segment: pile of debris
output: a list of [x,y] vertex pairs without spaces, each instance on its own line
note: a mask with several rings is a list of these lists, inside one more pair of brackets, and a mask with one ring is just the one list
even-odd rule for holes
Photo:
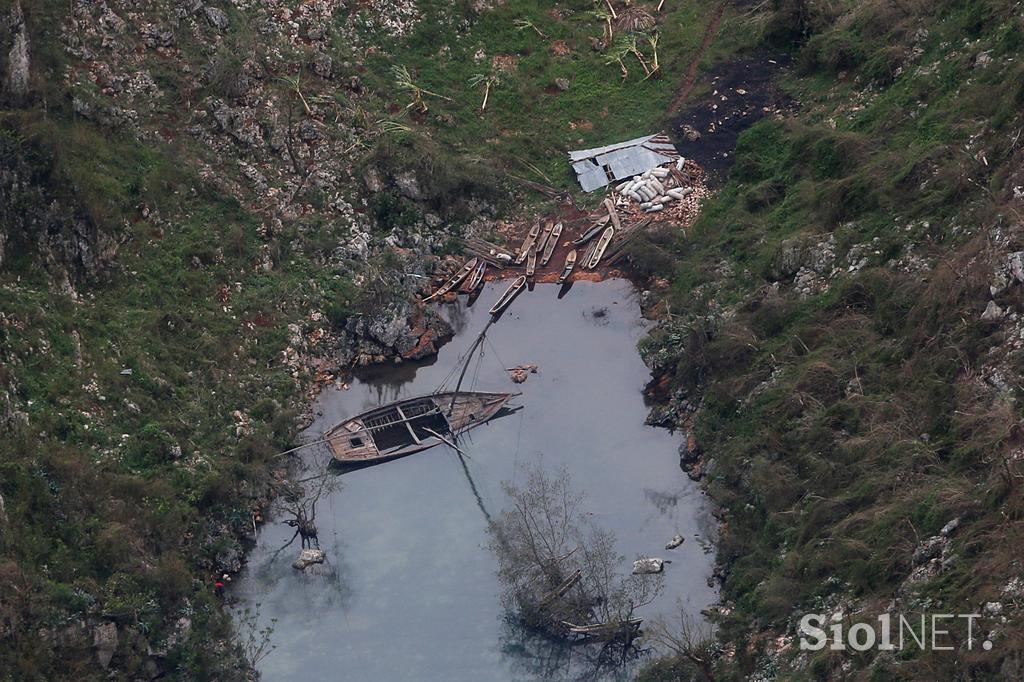
[[[661,211],[670,202],[683,199],[695,190],[691,187],[682,187],[681,176],[678,182],[671,174],[672,167],[658,167],[649,170],[638,176],[615,187],[615,192],[621,196],[629,197],[640,204],[640,208],[648,213]],[[686,160],[681,158],[675,165],[675,170],[680,171]]]
[[704,183],[704,174],[699,164],[680,158],[677,162],[656,167],[616,186],[613,190],[616,206],[625,216],[639,217],[645,214],[662,214],[658,218],[672,219],[688,225],[696,218],[701,200],[710,195]]

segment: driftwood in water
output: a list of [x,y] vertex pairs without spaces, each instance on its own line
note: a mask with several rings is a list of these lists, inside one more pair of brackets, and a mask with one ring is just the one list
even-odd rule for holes
[[578,625],[566,621],[562,622],[568,633],[591,639],[601,639],[605,640],[620,639],[631,641],[636,638],[643,620],[638,618],[630,618],[625,620],[585,625]]

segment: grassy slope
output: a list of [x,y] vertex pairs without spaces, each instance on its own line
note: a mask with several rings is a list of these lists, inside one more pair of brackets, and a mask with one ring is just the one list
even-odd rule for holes
[[[366,58],[367,80],[380,93],[394,93],[385,103],[404,107],[408,102],[393,90],[391,68],[393,64],[405,65],[422,87],[451,98],[452,102],[427,97],[429,111],[420,130],[447,147],[471,157],[483,158],[511,173],[559,186],[572,187],[572,176],[562,153],[570,149],[601,144],[659,129],[676,86],[699,45],[714,5],[709,3],[671,2],[658,18],[661,38],[658,47],[662,77],[643,80],[643,70],[634,56],[624,59],[631,76],[624,82],[617,65],[606,64],[606,55],[592,50],[589,38],[602,36],[601,22],[593,15],[594,3],[584,0],[555,3],[523,0],[503,3],[477,17],[468,31],[457,31],[458,25],[450,20],[450,2],[420,2],[426,17],[410,36],[385,52]],[[517,67],[492,92],[485,115],[479,112],[484,90],[469,83],[471,76],[489,72],[493,56],[513,56]],[[732,49],[741,34],[726,33],[727,39],[715,45],[708,59]],[[513,23],[518,19],[531,21],[547,38]],[[567,92],[556,91],[555,80],[564,77],[570,84]],[[564,44],[565,55],[555,53],[558,43]],[[481,49],[484,56],[478,61],[473,58]]]
[[[59,80],[45,83],[48,110],[2,112],[4,142],[11,153],[29,159],[57,196],[123,242],[114,265],[101,282],[79,285],[79,301],[55,293],[50,272],[40,267],[33,252],[10,247],[0,278],[0,308],[6,317],[0,336],[6,364],[0,372],[17,387],[16,407],[27,412],[30,423],[5,439],[0,460],[0,487],[9,520],[0,534],[0,679],[84,679],[99,675],[92,649],[92,632],[76,633],[75,624],[84,615],[117,620],[123,641],[135,630],[157,649],[169,645],[168,670],[181,679],[225,679],[240,657],[214,648],[233,628],[211,593],[210,567],[252,524],[248,504],[263,491],[272,454],[293,442],[295,405],[299,385],[281,359],[291,322],[303,322],[311,311],[343,307],[353,295],[350,284],[320,267],[324,253],[334,247],[329,234],[298,236],[290,225],[269,244],[276,267],[257,271],[259,217],[212,189],[195,175],[204,154],[185,138],[177,145],[156,145],[109,133],[72,115]],[[65,59],[51,30],[62,21],[65,2],[30,7],[34,57],[39,71],[59,70]],[[113,664],[124,675],[140,674],[143,659],[118,655]],[[179,616],[191,620],[192,640],[167,641]],[[250,416],[248,433],[239,433],[233,411]],[[40,641],[50,631],[55,646]],[[162,83],[173,97],[173,80]]]
[[[760,123],[742,137],[730,183],[710,204],[688,241],[659,240],[649,246],[672,255],[671,309],[687,311],[686,322],[670,323],[649,343],[682,393],[705,398],[695,420],[696,441],[716,465],[707,485],[728,514],[719,557],[729,569],[722,595],[736,607],[721,623],[723,641],[739,648],[736,660],[718,671],[726,679],[775,667],[763,657],[772,641],[763,633],[792,634],[793,614],[854,609],[866,621],[886,608],[911,570],[914,547],[956,516],[966,520],[952,547],[958,558],[938,578],[906,593],[897,611],[978,612],[1016,572],[1011,546],[1021,534],[1019,497],[1013,465],[1007,463],[1019,415],[1017,388],[1000,395],[978,379],[990,349],[1006,342],[1001,332],[979,320],[992,278],[994,228],[1014,221],[1006,183],[1018,155],[1012,141],[1021,124],[1020,14],[1000,3],[947,2],[896,9],[879,3],[833,7],[834,14],[809,17],[805,35],[773,35],[778,40],[796,40],[797,72],[785,85],[804,105],[793,121]],[[827,292],[801,300],[783,287],[781,296],[767,290],[784,239],[801,236],[819,241],[834,235],[840,267],[849,245],[870,243],[870,264],[856,276],[842,277]],[[876,674],[925,679],[947,678],[953,669],[976,675],[992,674],[1021,651],[1020,632],[1012,625],[1003,630],[993,654],[904,653],[902,666],[876,661]],[[851,655],[823,652],[803,661],[794,678],[832,676]],[[936,265],[913,274],[886,265],[912,243]],[[738,315],[716,326],[700,321],[722,303],[736,305]],[[784,3],[766,31],[798,24],[783,13],[801,3]],[[990,67],[975,68],[975,55],[991,49]],[[724,260],[735,275],[724,280],[715,274]],[[999,303],[1020,310],[1012,290]],[[1019,353],[1006,359],[1011,372],[1019,371]],[[871,661],[873,653],[853,660],[861,666]],[[1009,251],[1020,238],[1010,229]]]

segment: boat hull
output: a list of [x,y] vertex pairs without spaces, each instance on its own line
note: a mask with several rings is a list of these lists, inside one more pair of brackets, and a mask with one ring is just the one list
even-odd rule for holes
[[493,315],[497,315],[501,313],[523,289],[527,282],[526,276],[520,276],[502,295],[489,311]]
[[541,261],[541,266],[546,266],[550,260],[558,244],[562,231],[562,223],[555,224],[555,226],[549,237],[544,249]]
[[556,283],[561,284],[565,282],[574,270],[577,258],[577,250],[573,250],[567,255],[563,269],[563,270]]
[[516,393],[464,392],[441,393],[407,399],[370,410],[345,420],[329,429],[325,435],[334,463],[346,467],[362,467],[402,458],[429,449],[494,418]]

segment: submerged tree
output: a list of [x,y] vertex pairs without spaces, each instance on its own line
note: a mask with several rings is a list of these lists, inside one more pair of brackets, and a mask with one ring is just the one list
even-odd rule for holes
[[572,491],[568,475],[564,470],[551,477],[536,466],[525,469],[524,485],[507,482],[503,486],[511,504],[492,525],[492,548],[498,557],[500,578],[505,586],[505,604],[523,625],[560,637],[578,637],[631,642],[637,632],[636,610],[651,601],[662,589],[662,575],[622,575],[626,559],[615,551],[615,535],[586,521],[581,508],[583,496]]

